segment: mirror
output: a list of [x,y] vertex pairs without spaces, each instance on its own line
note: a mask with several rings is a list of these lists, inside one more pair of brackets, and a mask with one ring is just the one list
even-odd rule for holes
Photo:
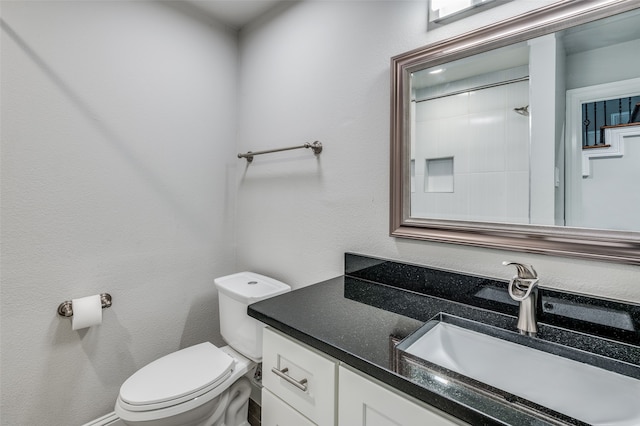
[[391,236],[640,264],[640,190],[635,186],[640,179],[640,55],[640,5],[635,1],[584,1],[564,0],[521,16],[392,58],[391,213]]

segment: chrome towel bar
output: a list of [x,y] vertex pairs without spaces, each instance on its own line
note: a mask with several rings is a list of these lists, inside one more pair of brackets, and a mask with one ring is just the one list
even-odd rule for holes
[[246,158],[247,162],[250,163],[252,162],[255,155],[259,155],[277,152],[296,149],[309,148],[313,150],[313,153],[317,155],[321,153],[323,148],[322,143],[318,141],[314,141],[313,143],[306,143],[303,145],[296,146],[269,150],[259,151],[254,152],[250,151],[243,154],[240,153],[236,156],[239,158]]
[[[68,317],[73,317],[73,305],[71,300],[67,300],[59,305],[57,311],[59,316]],[[100,296],[102,306],[102,310],[103,309],[111,307],[112,303],[112,298],[110,294],[106,293],[102,293]]]

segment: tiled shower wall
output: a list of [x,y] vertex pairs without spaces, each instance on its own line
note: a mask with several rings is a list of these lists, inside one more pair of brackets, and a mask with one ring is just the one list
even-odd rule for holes
[[[412,178],[412,189],[411,216],[479,221],[491,221],[517,223],[529,223],[529,117],[516,113],[513,109],[528,105],[528,80],[415,103],[415,112],[415,152],[411,159],[415,162],[415,174]],[[426,166],[427,160],[451,159],[453,164],[452,190],[446,186],[447,176],[431,176]],[[436,185],[429,189],[426,183],[435,179]],[[445,185],[437,185],[440,180]]]

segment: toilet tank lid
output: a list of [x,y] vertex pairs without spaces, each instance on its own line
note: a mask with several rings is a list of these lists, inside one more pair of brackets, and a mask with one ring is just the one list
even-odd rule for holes
[[252,303],[271,297],[291,291],[290,286],[272,278],[252,272],[241,272],[215,279],[214,282],[219,291],[241,302]]

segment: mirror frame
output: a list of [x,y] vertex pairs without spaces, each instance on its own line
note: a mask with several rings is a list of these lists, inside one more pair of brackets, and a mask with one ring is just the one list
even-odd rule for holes
[[560,256],[592,259],[640,265],[640,232],[607,230],[538,225],[526,225],[417,218],[410,217],[410,124],[409,114],[410,92],[410,77],[413,72],[544,35],[627,11],[640,8],[638,0],[563,0],[495,24],[395,56],[391,60],[391,162],[390,185],[390,235],[396,237]]

